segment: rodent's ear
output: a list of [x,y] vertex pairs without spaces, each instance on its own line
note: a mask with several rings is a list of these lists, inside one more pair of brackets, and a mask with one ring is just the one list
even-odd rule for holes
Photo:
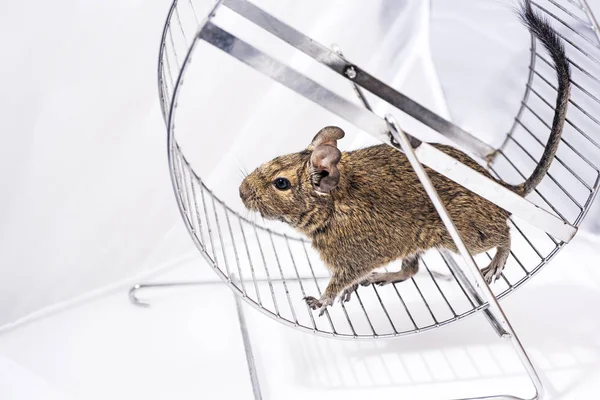
[[330,144],[320,144],[314,148],[310,160],[310,177],[313,188],[319,192],[324,193],[328,193],[338,185],[340,178],[340,173],[337,167],[342,154],[338,148]]
[[331,145],[337,148],[337,140],[341,139],[345,136],[345,132],[341,128],[334,126],[328,126],[323,128],[317,133],[313,139],[311,144],[308,146],[308,150],[314,150],[320,145],[324,144]]

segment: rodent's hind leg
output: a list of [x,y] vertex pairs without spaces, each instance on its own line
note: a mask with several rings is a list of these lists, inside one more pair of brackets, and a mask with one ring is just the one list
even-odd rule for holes
[[405,258],[403,259],[400,271],[396,272],[388,272],[384,273],[372,272],[366,278],[359,283],[363,286],[367,286],[372,284],[376,284],[380,286],[386,285],[392,283],[398,283],[407,280],[416,274],[419,269],[419,265],[420,253]]
[[510,254],[510,236],[507,240],[507,242],[497,247],[496,253],[494,257],[490,263],[487,267],[481,270],[482,275],[488,284],[492,283],[499,279],[501,275],[508,258]]

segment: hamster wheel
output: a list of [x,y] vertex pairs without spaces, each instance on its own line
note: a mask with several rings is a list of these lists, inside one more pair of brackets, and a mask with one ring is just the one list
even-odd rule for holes
[[[472,287],[467,287],[452,256],[443,252],[430,252],[423,257],[421,273],[407,282],[381,287],[359,288],[353,301],[330,308],[324,318],[318,318],[303,302],[303,296],[322,293],[328,274],[308,242],[279,225],[261,225],[244,216],[220,199],[197,171],[189,154],[199,148],[185,147],[178,135],[180,128],[176,116],[184,81],[193,57],[200,58],[199,43],[209,44],[231,56],[230,68],[245,68],[258,76],[267,75],[295,93],[316,102],[362,128],[374,125],[377,131],[382,120],[369,110],[361,108],[232,34],[213,19],[223,11],[243,17],[296,50],[337,73],[336,79],[346,78],[437,131],[445,132],[448,138],[480,158],[488,157],[490,171],[507,181],[523,179],[533,168],[548,135],[556,91],[550,60],[532,37],[528,77],[520,107],[507,135],[497,150],[477,139],[377,80],[358,67],[252,4],[242,0],[219,1],[202,19],[195,1],[174,1],[169,12],[161,40],[158,74],[160,100],[168,132],[171,176],[182,217],[198,249],[217,274],[251,306],[287,325],[316,334],[341,338],[368,339],[408,335],[449,324],[486,308],[486,304]],[[559,151],[550,171],[531,199],[562,225],[574,229],[579,226],[589,209],[599,187],[599,171],[595,161],[600,159],[600,145],[596,133],[600,122],[597,115],[600,87],[600,50],[595,21],[584,1],[541,0],[531,3],[553,22],[566,44],[573,69],[573,89],[567,121]],[[554,257],[573,235],[543,229],[546,225],[533,226],[520,218],[511,219],[514,250],[501,278],[492,288],[498,299],[503,298],[526,282]],[[477,258],[482,268],[492,256],[486,254]],[[231,184],[236,190],[239,182]]]
[[[213,5],[197,0],[174,0],[168,14],[161,41],[158,68],[159,97],[167,129],[169,165],[173,187],[182,218],[198,250],[217,275],[245,302],[283,324],[321,336],[351,339],[372,339],[410,335],[446,325],[482,311],[500,335],[513,335],[496,300],[509,295],[532,277],[556,255],[574,235],[589,210],[599,188],[600,138],[597,134],[600,123],[600,30],[585,0],[533,0],[530,5],[547,17],[564,41],[572,68],[572,92],[567,119],[557,156],[542,184],[526,199],[506,200],[501,191],[434,153],[401,147],[406,152],[419,157],[419,161],[512,212],[512,253],[500,280],[488,287],[477,276],[469,278],[461,261],[445,251],[432,251],[423,255],[421,272],[406,282],[380,287],[360,287],[350,302],[332,306],[320,319],[303,301],[304,296],[321,294],[329,275],[308,242],[279,223],[258,223],[225,200],[223,180],[207,178],[202,173],[221,169],[213,150],[225,146],[234,134],[230,131],[199,135],[204,117],[212,99],[192,107],[186,97],[190,93],[209,90],[194,80],[212,73],[228,74],[227,86],[273,82],[281,93],[306,105],[308,100],[327,110],[327,118],[341,118],[344,123],[398,148],[406,137],[391,121],[379,117],[368,104],[365,92],[385,108],[419,122],[420,129],[437,132],[436,139],[448,140],[487,164],[492,174],[506,181],[520,182],[533,170],[548,137],[557,90],[551,61],[532,35],[530,42],[530,58],[520,102],[515,98],[516,116],[503,128],[509,131],[493,147],[390,87],[338,53],[322,45],[252,3],[242,0],[219,0]],[[211,60],[221,57],[212,70],[191,74],[191,66],[212,67],[203,55],[210,51]],[[475,258],[479,267],[485,267],[493,255],[486,253]],[[270,6],[281,11],[282,17],[294,15],[277,1]],[[353,97],[337,93],[354,87],[363,106]],[[284,127],[291,136],[301,135],[300,127]],[[194,118],[180,119],[180,109],[185,107]],[[302,141],[307,144],[319,127],[315,125]],[[225,181],[235,194],[240,181]],[[270,54],[278,50],[287,61],[283,62]],[[233,122],[227,109],[219,116]],[[218,90],[220,84],[211,82],[209,89]],[[200,145],[193,139],[203,135]],[[416,137],[427,141],[415,130]]]

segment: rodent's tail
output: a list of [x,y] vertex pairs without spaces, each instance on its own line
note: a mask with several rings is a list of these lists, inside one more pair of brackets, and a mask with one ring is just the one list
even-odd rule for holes
[[540,161],[529,178],[520,185],[512,186],[512,190],[524,196],[533,191],[540,183],[550,167],[558,148],[566,117],[571,87],[570,81],[571,75],[569,60],[565,53],[564,44],[552,26],[545,19],[532,9],[530,0],[522,0],[518,14],[524,24],[538,39],[544,46],[552,58],[556,72],[558,81],[557,97],[554,117],[549,138]]

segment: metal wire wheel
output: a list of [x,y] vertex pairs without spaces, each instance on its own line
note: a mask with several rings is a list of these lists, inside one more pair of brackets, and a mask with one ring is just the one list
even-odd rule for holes
[[[194,242],[206,261],[231,289],[253,307],[284,324],[323,336],[353,339],[369,339],[409,335],[446,325],[473,314],[487,307],[460,284],[452,264],[457,262],[447,254],[431,251],[423,257],[420,273],[409,281],[382,287],[375,286],[360,288],[349,303],[334,305],[321,319],[307,307],[302,298],[307,295],[320,295],[327,282],[327,272],[309,242],[277,224],[262,224],[245,217],[221,200],[201,176],[189,154],[200,149],[182,144],[175,127],[178,101],[192,56],[202,58],[200,30],[212,16],[212,12],[199,14],[197,1],[175,0],[169,11],[161,40],[158,70],[159,97],[167,129],[169,164],[173,186],[183,220]],[[600,44],[597,25],[586,2],[582,0],[540,0],[531,3],[549,18],[565,41],[573,72],[573,87],[567,121],[559,151],[549,173],[530,200],[553,213],[567,224],[578,227],[586,215],[599,189],[600,175],[597,163],[600,158]],[[507,181],[522,181],[533,169],[548,137],[556,94],[556,82],[549,58],[532,37],[530,66],[521,106],[503,143],[489,167],[494,174]],[[563,248],[565,243],[517,219],[511,219],[513,249],[502,279],[491,287],[499,299],[505,297],[531,278]],[[492,253],[476,257],[481,268],[491,260]],[[209,154],[209,147],[200,151]]]

